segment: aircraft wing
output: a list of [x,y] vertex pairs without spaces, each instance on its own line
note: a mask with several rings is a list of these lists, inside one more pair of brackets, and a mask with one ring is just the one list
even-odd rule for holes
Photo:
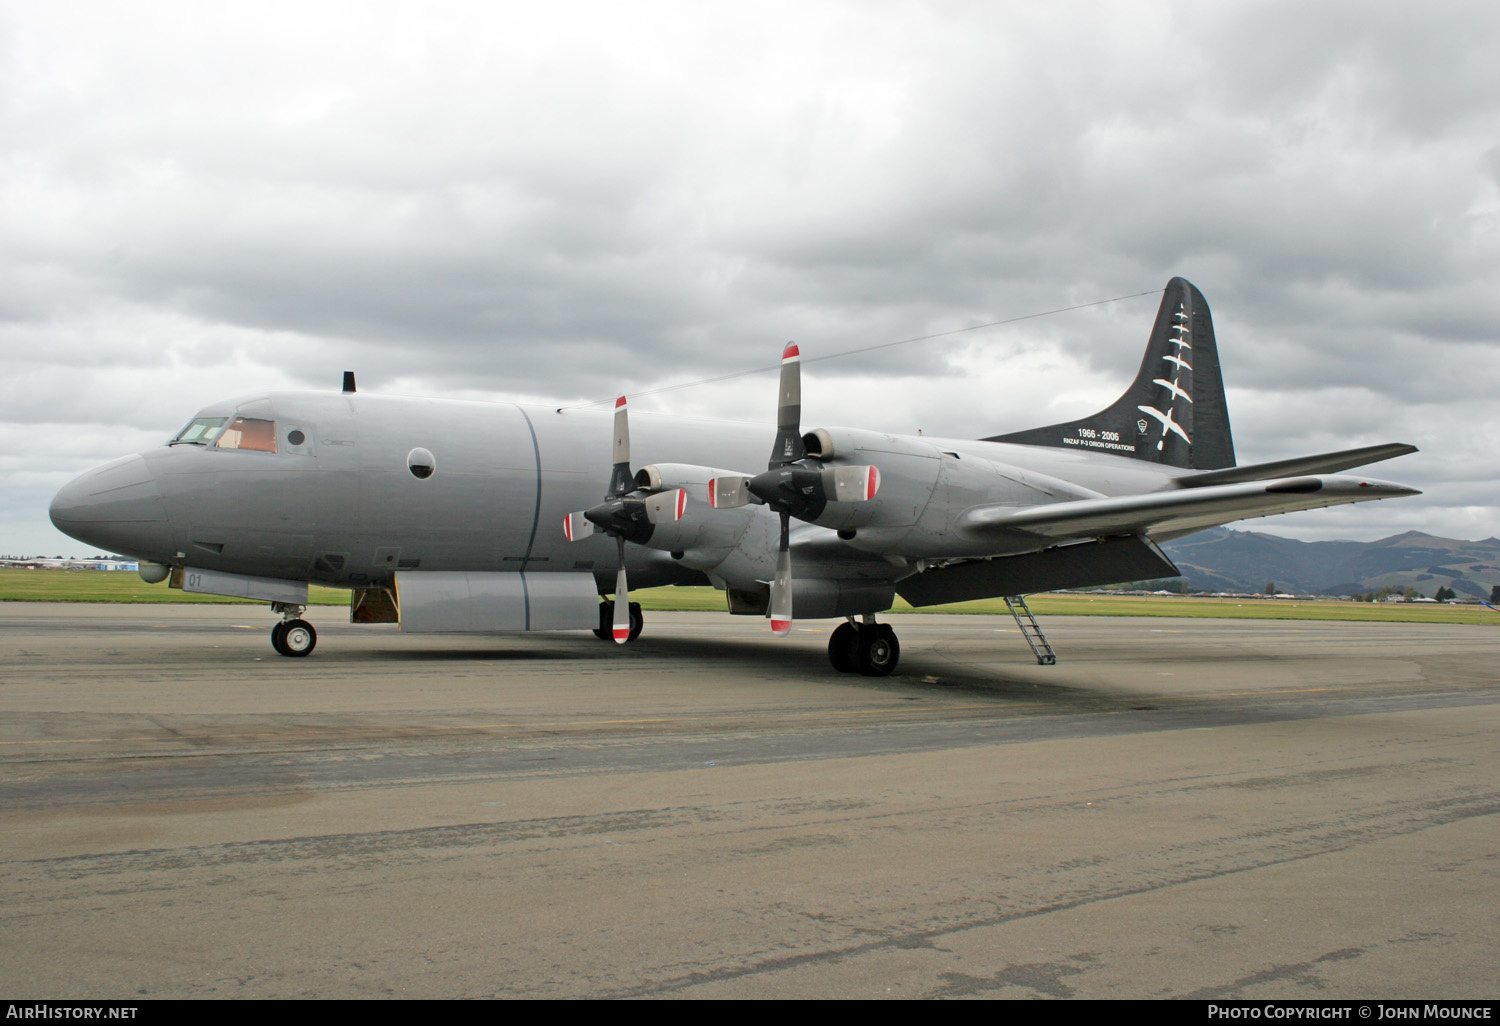
[[1132,534],[1165,537],[1248,518],[1368,500],[1420,494],[1418,490],[1390,482],[1347,476],[1305,476],[1270,480],[1211,485],[1113,497],[1078,500],[1028,507],[977,507],[964,513],[960,519],[963,530],[979,538],[1016,532],[1059,540]]
[[1244,465],[1195,473],[1176,478],[1176,487],[1201,487],[1251,481],[1257,481],[1311,474],[1329,474],[1419,451],[1416,446],[1402,443],[1385,444],[1257,464]]

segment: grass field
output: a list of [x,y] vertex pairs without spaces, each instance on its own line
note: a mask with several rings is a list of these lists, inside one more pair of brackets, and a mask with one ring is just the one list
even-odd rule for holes
[[[1039,616],[1131,616],[1248,619],[1292,619],[1493,624],[1500,627],[1500,615],[1483,607],[1401,603],[1359,603],[1333,600],[1313,601],[1065,594],[1039,594],[1026,597],[1030,609]],[[632,595],[646,609],[669,610],[724,610],[723,595],[711,588],[653,588]],[[1003,600],[994,599],[914,609],[899,597],[891,612],[953,613],[987,615],[1009,615]]]
[[[166,584],[147,584],[134,572],[114,571],[44,569],[34,570],[3,568],[0,572],[0,601],[131,603],[245,603],[251,600],[192,594],[176,589],[169,589]],[[314,586],[310,590],[310,603],[316,605],[348,605],[348,591]]]
[[[1190,617],[1249,619],[1293,619],[1490,624],[1500,626],[1500,614],[1481,606],[1453,606],[1432,604],[1196,598],[1186,597],[1040,594],[1027,598],[1031,609],[1039,616],[1067,615]],[[75,570],[38,570],[0,569],[0,601],[138,603],[244,603],[248,600],[189,594],[160,584],[145,584],[136,573]],[[644,589],[631,596],[647,610],[725,611],[724,595],[709,587]],[[996,599],[925,608],[920,612],[1007,615],[1003,600]],[[312,605],[347,605],[349,592],[315,586],[309,590]],[[910,612],[913,608],[899,599],[893,613]]]

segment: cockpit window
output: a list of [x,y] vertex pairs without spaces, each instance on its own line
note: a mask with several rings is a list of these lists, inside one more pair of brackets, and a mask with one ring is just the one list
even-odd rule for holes
[[184,444],[207,445],[213,443],[229,418],[223,417],[201,417],[193,420],[168,444],[173,445]]
[[275,421],[237,417],[219,433],[215,447],[222,449],[236,449],[269,452],[277,452],[276,428]]

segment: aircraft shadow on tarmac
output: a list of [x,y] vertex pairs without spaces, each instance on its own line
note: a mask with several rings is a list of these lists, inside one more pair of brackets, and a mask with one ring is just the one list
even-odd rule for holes
[[[658,636],[641,638],[626,647],[575,640],[539,647],[534,636],[522,639],[513,647],[343,650],[360,661],[414,663],[581,663],[592,673],[610,665],[631,676],[645,674],[662,667],[702,673],[694,664],[722,667],[724,676],[751,677],[768,674],[821,687],[830,685],[865,692],[876,690],[902,700],[935,697],[994,703],[1039,712],[1070,713],[1118,711],[1154,712],[1161,703],[1177,701],[1158,692],[1097,685],[1098,668],[1086,661],[1043,668],[1032,665],[1024,648],[1015,653],[1017,638],[1005,635],[993,641],[964,638],[957,662],[950,642],[944,642],[937,650],[921,646],[903,657],[901,668],[890,677],[867,677],[837,672],[821,658],[822,636],[816,645],[717,637]],[[1224,706],[1224,699],[1200,696],[1193,700],[1201,706]],[[1230,704],[1241,706],[1246,699],[1238,696]],[[332,649],[319,657],[333,657]]]

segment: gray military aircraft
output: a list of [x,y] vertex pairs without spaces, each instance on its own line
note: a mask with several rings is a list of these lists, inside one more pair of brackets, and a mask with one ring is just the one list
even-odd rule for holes
[[276,393],[218,402],[200,410],[168,444],[90,470],[61,489],[50,507],[52,522],[72,538],[143,560],[142,575],[188,591],[262,599],[280,616],[271,641],[283,656],[306,656],[317,640],[304,616],[310,582],[350,589],[354,623],[397,623],[408,632],[495,632],[586,629],[623,643],[639,634],[643,620],[628,587],[710,583],[725,593],[729,613],[768,616],[779,635],[798,619],[844,618],[829,640],[830,661],[841,671],[889,675],[900,656],[895,632],[874,618],[900,596],[917,606],[1004,595],[1042,662],[1054,658],[1021,599],[1026,593],[1179,575],[1158,543],[1238,519],[1418,493],[1406,486],[1337,472],[1416,451],[1411,445],[1389,444],[1237,467],[1209,309],[1197,288],[1176,277],[1167,285],[1139,373],[1120,399],[1092,417],[978,440],[906,436],[844,426],[801,431],[799,351],[789,345],[783,356],[776,432],[752,425],[628,415],[624,397],[616,404],[612,464],[605,439],[611,425],[602,412],[357,394],[350,374],[341,393]]

